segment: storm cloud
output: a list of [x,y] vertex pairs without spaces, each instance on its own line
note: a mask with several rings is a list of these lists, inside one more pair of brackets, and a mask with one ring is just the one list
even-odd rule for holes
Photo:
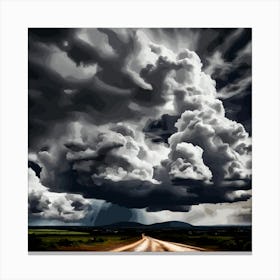
[[28,199],[29,219],[35,218],[50,219],[60,220],[66,222],[70,222],[82,219],[86,216],[88,212],[91,208],[90,202],[85,199],[80,195],[76,194],[64,193],[60,193],[50,192],[47,188],[43,186],[33,170],[29,169],[28,173],[29,177],[29,192]]
[[[106,201],[122,207],[144,209],[149,212],[168,210],[175,212],[190,212],[193,205],[224,203],[234,203],[248,200],[251,196],[251,115],[243,112],[250,109],[249,105],[251,76],[250,63],[251,53],[250,30],[243,29],[41,29],[31,28],[29,32],[29,139],[29,207],[30,215],[66,221],[83,220],[91,209],[92,200],[97,199]],[[175,47],[171,45],[172,38],[178,43]],[[243,102],[249,107],[241,109]]]

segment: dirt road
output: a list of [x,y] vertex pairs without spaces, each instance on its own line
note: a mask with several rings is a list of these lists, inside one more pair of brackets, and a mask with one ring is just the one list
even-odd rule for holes
[[147,236],[143,234],[142,233],[142,237],[143,238],[138,241],[131,244],[114,249],[113,252],[162,252],[166,251],[173,252],[182,252],[201,251],[205,251],[205,249],[178,243],[164,241]]

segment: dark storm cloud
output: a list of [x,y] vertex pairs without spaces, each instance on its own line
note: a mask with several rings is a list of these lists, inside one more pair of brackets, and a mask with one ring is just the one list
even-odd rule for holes
[[236,31],[235,35],[236,37],[226,50],[225,49],[224,55],[225,59],[231,61],[235,59],[238,55],[238,53],[242,48],[246,47],[247,44],[251,42],[252,33],[251,28],[247,28],[243,29],[239,29],[238,32]]
[[[150,30],[149,32],[170,41],[168,46],[172,46],[172,36],[179,38],[176,52],[167,49],[163,41],[150,41],[134,29],[121,29],[117,30],[103,29],[82,31],[84,29],[29,29],[29,149],[37,155],[36,163],[30,161],[30,166],[40,178],[42,189],[46,188],[55,195],[68,194],[48,204],[48,194],[45,199],[42,193],[30,195],[32,211],[53,218],[68,220],[83,218],[88,209],[88,198],[100,199],[129,208],[145,208],[149,211],[169,210],[174,211],[189,211],[192,205],[204,203],[221,203],[247,200],[251,195],[247,192],[251,188],[250,169],[250,140],[242,125],[230,120],[237,120],[250,129],[250,112],[243,105],[250,107],[250,79],[244,80],[250,76],[250,48],[246,48],[248,34],[247,30],[217,30],[213,29],[185,30]],[[184,36],[194,37],[192,46],[200,55],[205,63],[203,69],[200,59],[195,52],[180,49],[187,41]],[[214,81],[202,71],[207,71],[216,78],[220,96],[223,101],[218,100]],[[95,40],[95,36],[102,40],[101,48]],[[59,59],[60,64],[55,64],[53,59]],[[82,128],[73,128],[73,123]]]
[[163,28],[165,29],[152,28],[147,31],[152,34],[151,38],[157,43],[159,44],[164,42],[167,46],[169,48],[175,51],[179,51],[180,49],[187,48],[197,53],[202,61],[203,65],[208,66],[209,61],[206,59],[210,57],[218,50],[223,53],[224,58],[228,61],[234,60],[240,50],[246,46],[251,40],[251,28],[199,28]]
[[75,29],[67,28],[29,28],[29,39],[30,37],[34,40],[49,43],[54,43],[59,44],[59,45],[63,43],[63,41],[67,40],[72,37],[72,34],[76,31]]
[[[243,124],[249,133],[251,134],[251,101],[252,81],[251,79],[252,73],[251,69],[252,65],[252,58],[251,41],[252,31],[249,27],[244,29],[228,29],[220,30],[219,35],[207,48],[207,50],[203,49],[203,47],[198,47],[197,51],[202,58],[206,58],[204,64],[204,68],[213,78],[216,82],[216,87],[220,96],[224,101],[224,105],[227,115],[230,119],[235,120]],[[200,37],[202,42],[205,38],[203,35]],[[208,30],[204,33],[211,32],[216,32],[214,31]]]
[[[58,130],[68,128],[63,123],[83,118],[95,123],[102,124],[110,121],[116,122],[128,119],[138,119],[145,114],[140,107],[134,110],[133,103],[151,107],[157,105],[163,104],[165,100],[162,96],[162,83],[165,76],[171,69],[160,62],[165,59],[160,57],[156,66],[147,65],[143,70],[140,76],[127,68],[128,59],[141,48],[138,38],[133,30],[127,33],[125,38],[112,31],[105,29],[98,30],[106,35],[111,46],[115,53],[107,56],[93,46],[77,37],[77,31],[58,30],[30,29],[29,34],[29,135],[30,149],[42,137],[61,124]],[[74,77],[64,77],[51,66],[50,57],[56,52],[66,55],[82,71],[86,71],[86,65],[96,65],[98,70],[89,77],[78,79]],[[149,82],[152,82],[153,89],[150,88]]]
[[[182,182],[182,185],[155,185],[149,182],[133,180],[122,182],[115,182],[108,180],[103,180],[101,184],[97,185],[91,182],[89,174],[78,175],[76,174],[71,174],[75,183],[71,191],[81,194],[86,198],[91,198],[102,199],[129,208],[147,208],[148,211],[159,211],[163,210],[178,211],[184,212],[190,210],[190,206],[203,203],[220,203],[246,200],[251,197],[245,193],[243,197],[233,197],[227,196],[241,187],[233,185],[231,189],[227,186],[223,187],[205,186],[200,185],[195,188],[191,186],[194,184],[194,182]],[[250,188],[250,183],[246,183],[243,188],[248,189]],[[65,191],[69,191],[68,187],[64,184]],[[76,182],[81,182],[84,183],[80,185]]]
[[168,143],[168,138],[178,130],[175,126],[176,121],[177,121],[180,116],[172,116],[165,114],[166,115],[162,115],[160,119],[156,120],[148,120],[143,130],[145,133],[146,137],[150,138],[153,142],[157,143],[158,142],[163,142]]
[[38,164],[30,160],[28,162],[28,168],[31,168],[35,173],[37,177],[40,177],[40,173],[42,169]]
[[227,117],[243,124],[246,129],[246,130],[251,136],[252,132],[252,123],[251,119],[252,113],[252,102],[251,89],[251,85],[248,85],[248,88],[244,91],[244,95],[239,95],[233,96],[223,101],[226,109],[226,115]]
[[109,204],[111,205],[106,205],[102,207],[97,216],[94,222],[94,226],[99,226],[111,224],[119,222],[128,221],[133,217],[133,211],[130,209],[123,207],[117,206],[119,205]]
[[34,219],[38,218],[47,219],[53,219],[62,221],[66,222],[70,222],[84,218],[91,209],[91,204],[80,195],[68,193],[60,193],[52,192],[47,188],[41,184],[39,178],[36,176],[34,171],[30,168],[28,173],[29,179],[28,211],[29,215],[29,219]]
[[[251,196],[244,191],[244,195],[242,197],[234,196],[234,191],[244,188],[246,190],[251,188],[250,182],[242,182],[243,186],[236,185],[220,187],[216,187],[212,185],[199,185],[193,188],[193,185],[196,185],[194,181],[182,182],[182,185],[165,185],[163,184],[155,185],[149,182],[134,180],[119,182],[115,182],[108,180],[103,180],[97,185],[91,182],[89,174],[72,175],[72,179],[83,183],[82,185],[76,184],[70,191],[82,194],[85,198],[89,198],[93,197],[98,199],[102,199],[116,204],[130,208],[147,208],[148,211],[159,211],[163,210],[178,211],[189,211],[191,205],[206,203],[217,203],[241,201],[249,199]],[[229,195],[233,193],[233,197]]]
[[[77,36],[79,29],[29,29],[29,138],[31,147],[38,137],[48,133],[49,129],[63,121],[75,120],[82,117],[98,123],[109,121],[120,121],[124,119],[139,117],[139,109],[137,113],[129,106],[132,101],[145,106],[153,106],[162,104],[166,101],[162,94],[165,90],[162,84],[166,74],[175,66],[165,61],[165,57],[160,57],[155,67],[148,65],[142,70],[137,79],[142,78],[142,86],[135,80],[135,76],[126,70],[126,64],[129,58],[141,50],[141,42],[133,28],[122,35],[112,30],[99,28],[97,32],[105,34],[114,53],[106,56],[98,49]],[[212,56],[216,51],[221,53],[224,63],[220,65],[213,65],[213,77],[216,81],[218,90],[236,84],[235,89],[240,89],[240,82],[246,77],[250,75],[250,52],[245,60],[244,55],[238,59],[238,55],[250,40],[251,33],[250,29],[202,29],[196,30],[174,29],[164,30],[151,30],[152,33],[166,32],[171,40],[174,34],[183,36],[185,32],[197,35],[197,43],[194,47],[202,59]],[[99,70],[93,77],[78,81],[73,77],[66,79],[49,67],[48,59],[41,60],[49,55],[54,46],[58,47],[61,52],[65,53],[77,65],[98,65]],[[242,105],[238,108],[231,102],[226,102],[225,107],[230,117],[243,123],[248,127],[249,118],[246,114],[247,110]],[[250,83],[243,88],[246,93],[238,98],[238,102],[248,104],[247,100],[250,99]],[[232,64],[226,72],[221,73],[221,66],[223,70],[228,63]],[[153,89],[146,88],[143,83],[152,85]],[[205,64],[206,69],[210,61]],[[232,92],[234,88],[226,90]],[[241,114],[243,118],[238,119]]]
[[[132,163],[127,159],[111,154],[112,150],[108,149],[103,155],[102,161],[96,161],[95,158],[67,157],[66,149],[59,158],[50,160],[45,166],[44,172],[46,176],[41,178],[42,183],[47,186],[54,192],[68,192],[80,194],[87,198],[93,198],[105,200],[129,208],[147,208],[147,211],[159,211],[163,210],[180,211],[189,211],[191,205],[203,203],[217,203],[247,200],[251,196],[245,192],[252,187],[250,180],[229,181],[225,181],[216,186],[211,183],[195,180],[174,179],[171,181],[168,179],[164,180],[160,173],[165,171],[155,170],[155,177],[164,181],[156,184],[139,177],[136,179],[126,179],[123,176],[121,180],[108,179],[103,175],[100,177],[91,175],[100,173],[100,167],[105,173],[107,166],[122,166],[123,170],[130,172]],[[239,195],[234,194],[238,190],[243,190],[245,194]],[[59,169],[62,165],[66,166],[60,171]],[[112,174],[113,170],[112,168],[109,174],[108,175]],[[52,174],[51,178],[48,176]]]
[[[136,135],[132,128],[118,124],[100,133],[97,129],[84,129],[80,140],[53,143],[50,151],[42,151],[38,153],[38,160],[43,167],[40,177],[42,184],[47,187],[53,192],[82,194],[84,198],[91,198],[100,199],[130,208],[145,208],[149,211],[169,210],[174,211],[189,211],[191,205],[203,203],[218,203],[245,200],[250,197],[245,191],[251,188],[250,180],[231,180],[220,182],[219,186],[199,180],[187,180],[174,177],[172,181],[168,176],[168,171],[163,167],[152,167],[146,160],[147,152],[143,153],[144,148],[131,137]],[[193,162],[189,156],[190,163],[195,164],[197,172],[201,168],[197,159]],[[245,193],[240,195],[234,193],[242,189]],[[184,157],[184,154],[178,154],[177,157]],[[92,135],[88,135],[91,130]]]
[[[128,100],[125,89],[124,95],[121,95],[118,90],[111,87],[106,87],[95,77],[87,81],[77,82],[65,80],[61,76],[45,66],[29,61],[29,89],[31,93],[29,93],[29,132],[30,147],[40,137],[48,134],[54,127],[64,122],[77,120],[82,117],[101,123],[109,120],[124,119],[134,115],[131,110],[124,110],[128,105]],[[77,91],[70,95],[65,94],[64,89],[74,88]],[[105,115],[106,119],[102,116]]]

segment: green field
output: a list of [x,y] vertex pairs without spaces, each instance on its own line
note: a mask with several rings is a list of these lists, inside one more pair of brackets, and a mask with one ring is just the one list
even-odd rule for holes
[[209,251],[252,251],[251,237],[251,233],[249,232],[236,233],[228,232],[223,232],[219,233],[215,232],[196,232],[192,231],[192,233],[188,232],[173,231],[171,232],[165,231],[167,232],[156,232],[150,233],[150,236],[156,238],[163,240],[195,246],[201,247]]
[[179,229],[139,229],[131,228],[121,229],[95,228],[69,227],[68,229],[62,228],[29,228],[28,235],[28,245],[29,251],[109,251],[118,247],[133,243],[141,238],[142,233],[161,240],[185,244],[203,248],[209,251],[251,251],[252,247],[251,242],[251,227],[226,227]]
[[29,251],[106,251],[111,250],[117,247],[132,243],[141,238],[140,234],[133,234],[125,235],[127,234],[107,233],[97,233],[76,231],[72,231],[56,229],[29,229],[28,234],[28,247]]
[[71,231],[67,230],[55,229],[29,229],[28,233],[30,234],[41,235],[75,235],[89,235],[89,233],[87,232]]

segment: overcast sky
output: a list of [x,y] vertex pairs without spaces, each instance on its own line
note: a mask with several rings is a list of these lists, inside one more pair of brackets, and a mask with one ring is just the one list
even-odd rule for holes
[[149,223],[177,220],[199,225],[230,224],[251,224],[251,29],[89,29],[29,29],[29,160],[28,164],[29,184],[29,225],[51,225],[66,224],[99,225],[122,221],[133,221]]

